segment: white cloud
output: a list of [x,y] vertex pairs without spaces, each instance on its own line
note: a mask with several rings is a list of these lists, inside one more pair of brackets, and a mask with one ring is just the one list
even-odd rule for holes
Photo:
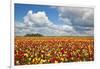
[[64,35],[73,34],[68,32],[68,31],[72,31],[72,28],[68,27],[69,26],[65,26],[61,25],[63,26],[56,25],[52,22],[50,21],[48,17],[44,11],[38,11],[37,13],[33,13],[31,10],[29,11],[28,12],[24,18],[24,22],[22,23],[15,23],[16,25],[15,24],[16,30],[16,35],[24,35],[28,33],[40,33],[44,35],[49,35],[53,36],[58,35],[56,36]]
[[[65,26],[66,25],[72,26],[77,33],[83,35],[81,34],[86,35],[93,35],[94,31],[93,29],[94,27],[93,28],[94,24],[94,12],[93,8],[79,7],[57,7],[59,12],[59,18],[60,18],[63,23],[64,21]],[[87,28],[88,26],[88,30]],[[86,32],[88,33],[85,33]],[[92,33],[89,33],[90,32]]]
[[27,24],[35,27],[42,27],[52,25],[52,23],[48,18],[46,15],[46,13],[42,11],[40,11],[36,13],[32,13],[31,9],[24,18],[24,22],[27,26]]
[[25,16],[23,17],[24,19],[23,23],[14,23],[16,24],[15,27],[16,30],[15,31],[16,35],[23,35],[31,33],[39,33],[45,35],[49,35],[53,36],[58,35],[56,36],[65,35],[93,35],[93,11],[94,10],[86,8],[80,9],[82,8],[77,8],[61,7],[57,7],[59,11],[59,19],[63,22],[62,25],[57,25],[55,24],[51,21],[50,21],[48,17],[44,11],[39,11],[35,13],[32,12],[32,10],[29,10]]

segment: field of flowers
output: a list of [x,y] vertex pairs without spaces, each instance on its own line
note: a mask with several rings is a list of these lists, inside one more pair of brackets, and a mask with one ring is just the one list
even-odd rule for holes
[[56,63],[60,63],[73,62],[88,61],[93,61],[94,59],[94,41],[93,37],[15,37],[14,57],[14,61],[15,65],[24,65],[37,64],[41,64]]

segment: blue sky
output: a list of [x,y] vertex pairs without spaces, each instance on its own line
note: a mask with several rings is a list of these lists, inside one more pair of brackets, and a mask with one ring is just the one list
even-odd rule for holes
[[15,7],[15,34],[19,36],[22,36],[26,34],[37,33],[38,33],[48,36],[93,36],[94,34],[94,10],[93,8],[83,7],[76,7],[60,6],[54,6],[42,5],[26,4],[15,4],[14,9]]
[[58,13],[57,9],[53,8],[52,7],[47,5],[48,6],[42,5],[43,6],[39,5],[35,5],[27,4],[28,5],[24,4],[15,4],[15,21],[21,21],[22,22],[23,21],[23,17],[26,15],[29,10],[32,10],[34,14],[35,13],[39,11],[45,11],[45,12],[50,20],[54,22],[55,23],[59,23],[59,20]]

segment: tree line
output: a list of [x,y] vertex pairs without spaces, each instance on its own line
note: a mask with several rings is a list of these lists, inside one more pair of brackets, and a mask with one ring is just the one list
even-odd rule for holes
[[34,36],[35,37],[42,37],[43,35],[38,33],[34,34],[33,33],[31,34],[26,34],[25,37],[29,36],[30,37]]

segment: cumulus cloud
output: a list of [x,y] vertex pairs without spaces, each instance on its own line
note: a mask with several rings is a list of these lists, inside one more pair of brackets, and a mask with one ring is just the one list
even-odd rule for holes
[[58,9],[59,13],[59,18],[62,22],[62,24],[60,25],[53,23],[53,21],[50,21],[48,17],[45,12],[46,11],[40,11],[33,13],[32,10],[29,10],[25,16],[23,18],[23,23],[15,23],[15,31],[16,35],[23,35],[33,33],[39,33],[44,35],[57,36],[74,35],[72,36],[77,35],[82,36],[87,35],[85,36],[90,35],[88,36],[93,35],[94,31],[93,33],[94,26],[93,28],[94,24],[93,26],[94,18],[93,19],[94,15],[93,10],[92,8],[77,8],[73,7],[75,8],[71,7],[56,7],[54,8]]
[[28,12],[24,18],[24,22],[22,23],[15,23],[16,25],[15,24],[16,29],[16,33],[18,36],[18,32],[20,36],[21,35],[23,34],[24,35],[28,33],[40,33],[44,35],[56,36],[54,35],[58,36],[63,35],[73,34],[68,32],[68,31],[72,32],[70,31],[74,30],[70,27],[65,25],[64,27],[62,24],[62,26],[54,24],[52,21],[50,21],[48,17],[44,11],[39,11],[35,13],[34,14],[31,10],[29,11]]
[[[72,26],[77,33],[83,35],[93,35],[94,32],[93,31],[94,26],[93,28],[94,24],[94,12],[93,8],[78,7],[57,7],[59,11],[59,16],[62,22],[66,25]],[[92,33],[89,33],[90,32]]]

